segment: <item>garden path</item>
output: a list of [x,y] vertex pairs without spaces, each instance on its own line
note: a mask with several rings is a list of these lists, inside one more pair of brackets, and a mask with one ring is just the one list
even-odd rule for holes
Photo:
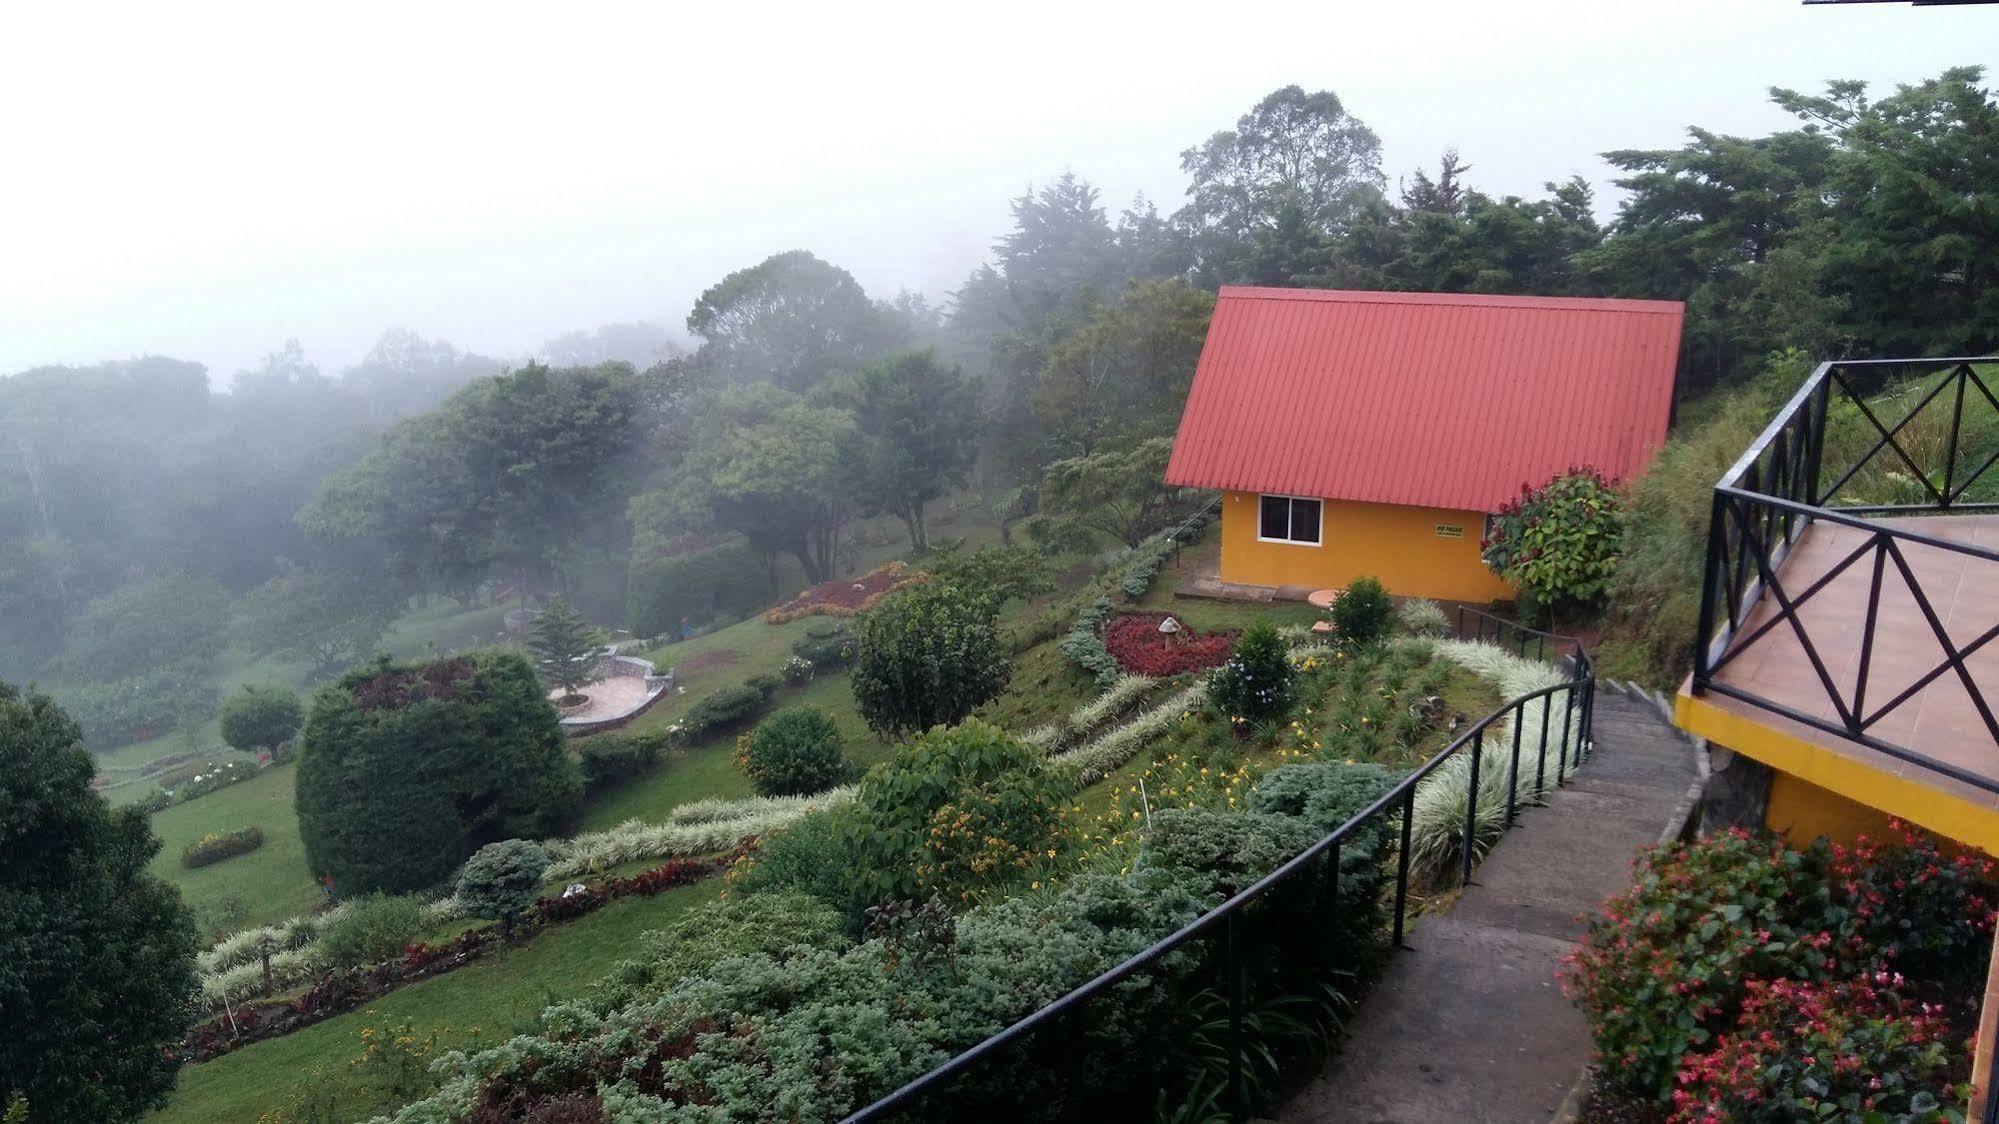
[[1592,1045],[1583,1017],[1563,995],[1556,978],[1557,965],[1584,932],[1581,917],[1628,883],[1632,855],[1676,829],[1697,768],[1691,748],[1648,699],[1634,694],[1599,689],[1594,720],[1596,749],[1587,763],[1544,807],[1528,810],[1475,870],[1473,883],[1448,912],[1421,920],[1349,1024],[1346,1039],[1323,1073],[1275,1115],[1298,1124],[1426,1124],[1445,1121],[1513,1124],[1554,1119],[1581,1076]]

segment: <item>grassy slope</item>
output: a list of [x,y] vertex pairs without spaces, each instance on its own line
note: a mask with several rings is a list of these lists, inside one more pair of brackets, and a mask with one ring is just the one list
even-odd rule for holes
[[619,902],[548,933],[505,955],[391,993],[364,1008],[183,1070],[171,1105],[148,1119],[207,1124],[251,1120],[289,1101],[298,1085],[317,1071],[343,1093],[338,1104],[343,1119],[361,1119],[395,1105],[366,1087],[347,1063],[361,1051],[360,1030],[383,1019],[410,1020],[420,1038],[435,1032],[438,1050],[503,1039],[532,1020],[554,995],[572,995],[607,972],[612,963],[629,955],[639,934],[656,928],[679,913],[708,902],[720,892],[720,880],[710,881],[650,898]]
[[[272,922],[310,910],[322,896],[306,867],[293,806],[294,764],[272,768],[255,778],[153,815],[152,824],[164,845],[151,864],[152,872],[177,885],[206,931]],[[181,848],[206,833],[236,830],[254,824],[264,829],[265,844],[253,852],[190,871],[181,866]],[[227,901],[240,905],[240,915],[224,909]]]

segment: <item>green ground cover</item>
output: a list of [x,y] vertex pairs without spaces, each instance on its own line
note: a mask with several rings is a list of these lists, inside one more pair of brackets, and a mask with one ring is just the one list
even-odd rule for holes
[[420,1040],[435,1034],[432,1052],[501,1040],[527,1026],[553,997],[577,994],[606,973],[614,962],[630,954],[638,934],[657,928],[682,911],[705,904],[722,892],[719,879],[649,897],[615,902],[587,916],[540,935],[518,949],[385,995],[363,1008],[183,1070],[171,1105],[148,1120],[197,1124],[258,1120],[261,1115],[287,1106],[307,1082],[316,1082],[335,1095],[337,1110],[329,1119],[355,1120],[395,1107],[402,1100],[370,1084],[366,1071],[349,1063],[363,1052],[362,1029],[407,1020]]
[[[150,866],[153,873],[178,886],[206,932],[269,923],[309,911],[322,897],[307,868],[293,808],[295,764],[270,768],[256,777],[155,814],[151,824],[164,845]],[[189,871],[180,863],[181,848],[205,834],[237,830],[255,824],[264,830],[265,844],[252,852]]]

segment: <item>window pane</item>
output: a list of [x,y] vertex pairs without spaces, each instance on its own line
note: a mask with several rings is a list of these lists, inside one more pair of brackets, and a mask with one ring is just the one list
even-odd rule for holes
[[1291,503],[1290,537],[1294,541],[1310,543],[1320,542],[1321,500],[1293,499]]
[[1290,504],[1287,498],[1278,496],[1262,496],[1261,501],[1260,526],[1259,535],[1264,538],[1277,539],[1288,538]]

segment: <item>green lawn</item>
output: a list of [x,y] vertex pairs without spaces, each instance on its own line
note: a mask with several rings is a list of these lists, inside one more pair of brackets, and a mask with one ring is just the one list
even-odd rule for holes
[[650,898],[616,902],[588,916],[544,933],[517,950],[388,994],[364,1008],[183,1070],[170,1106],[148,1119],[206,1124],[256,1121],[261,1114],[286,1105],[314,1072],[337,1093],[341,1119],[359,1119],[396,1107],[395,1101],[370,1088],[348,1062],[361,1052],[360,1029],[384,1021],[409,1020],[420,1038],[435,1033],[437,1051],[500,1040],[525,1027],[554,997],[578,995],[603,976],[614,962],[629,955],[639,934],[659,927],[681,912],[705,904],[721,892],[720,879],[711,880]]
[[[183,899],[195,910],[205,932],[273,922],[311,910],[321,897],[306,865],[293,806],[295,764],[270,768],[257,777],[154,814],[151,825],[164,844],[151,865],[152,872],[179,886]],[[236,830],[254,824],[264,829],[265,843],[254,851],[191,871],[180,863],[181,848],[206,833]]]

